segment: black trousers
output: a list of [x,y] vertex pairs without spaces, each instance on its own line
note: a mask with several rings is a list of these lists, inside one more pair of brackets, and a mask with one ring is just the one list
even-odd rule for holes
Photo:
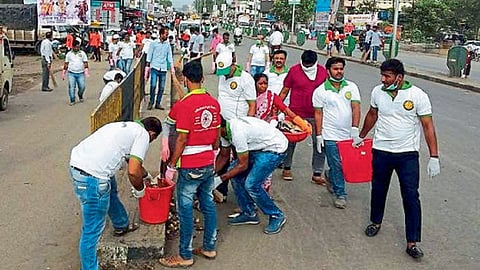
[[370,218],[372,223],[381,224],[383,219],[387,195],[393,171],[395,171],[399,179],[401,193],[405,217],[405,222],[406,238],[407,242],[421,242],[421,207],[418,190],[419,186],[419,155],[416,151],[400,153],[394,153],[373,149],[373,173],[371,195],[371,207]]

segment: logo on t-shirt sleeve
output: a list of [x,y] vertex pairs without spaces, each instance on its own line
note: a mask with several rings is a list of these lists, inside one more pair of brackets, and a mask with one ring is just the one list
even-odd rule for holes
[[351,100],[352,96],[352,93],[349,91],[348,90],[345,94],[345,98],[348,100]]

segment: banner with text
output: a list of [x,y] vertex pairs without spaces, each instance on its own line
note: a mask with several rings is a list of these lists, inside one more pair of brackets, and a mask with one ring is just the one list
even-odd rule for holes
[[91,1],[91,4],[93,17],[92,19],[102,23],[107,29],[119,29],[120,27],[121,16],[120,9],[120,2],[112,1]]
[[60,0],[56,1],[50,0],[39,0],[37,3],[38,17],[38,21],[40,25],[85,25],[90,23],[90,7],[89,5],[90,1],[86,0]]
[[317,0],[316,2],[315,15],[315,31],[319,31],[326,32],[328,28],[329,24],[329,15],[331,8],[331,0]]

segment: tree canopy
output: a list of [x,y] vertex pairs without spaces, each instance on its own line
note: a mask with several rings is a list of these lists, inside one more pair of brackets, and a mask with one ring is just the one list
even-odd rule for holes
[[[295,21],[301,23],[307,23],[312,20],[314,13],[315,8],[316,0],[301,0],[301,5],[296,5],[295,12]],[[292,19],[292,6],[288,4],[288,0],[277,0],[274,4],[273,8],[271,12],[278,20],[280,20],[289,25],[291,25]]]

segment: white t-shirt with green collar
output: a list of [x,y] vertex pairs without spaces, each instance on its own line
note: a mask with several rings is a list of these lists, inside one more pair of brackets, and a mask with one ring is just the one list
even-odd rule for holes
[[[267,69],[264,73],[268,78],[268,90],[270,90],[274,93],[278,95],[279,95],[283,87],[284,80],[286,77],[288,73],[289,68],[285,66],[283,70],[281,72],[277,72],[275,71],[275,67],[273,64],[267,72]],[[289,105],[290,97],[290,92],[285,99],[284,102],[287,106]]]
[[71,150],[70,166],[78,168],[100,179],[108,179],[115,175],[127,157],[132,158],[136,158],[142,162],[144,159],[149,146],[150,137],[147,131],[141,122],[116,122],[105,125],[86,138]]
[[393,153],[398,153],[412,151],[419,151],[420,147],[421,128],[420,117],[430,117],[432,113],[431,103],[428,96],[424,91],[405,80],[402,86],[397,92],[397,96],[393,97],[390,91],[383,90],[383,85],[376,86],[372,91],[370,105],[374,108],[378,109],[378,118],[375,127],[375,131],[372,148]]
[[323,114],[322,136],[326,140],[340,141],[348,139],[351,137],[352,117],[352,102],[361,102],[359,90],[356,84],[350,81],[344,80],[341,84],[339,89],[335,88],[328,79],[314,91],[312,98],[313,106],[315,110],[322,110]]
[[233,77],[228,79],[224,76],[219,76],[218,91],[218,101],[221,107],[221,115],[227,120],[243,116],[247,116],[249,107],[247,101],[256,101],[256,94],[255,83],[251,75],[243,70],[240,66],[237,65]]

